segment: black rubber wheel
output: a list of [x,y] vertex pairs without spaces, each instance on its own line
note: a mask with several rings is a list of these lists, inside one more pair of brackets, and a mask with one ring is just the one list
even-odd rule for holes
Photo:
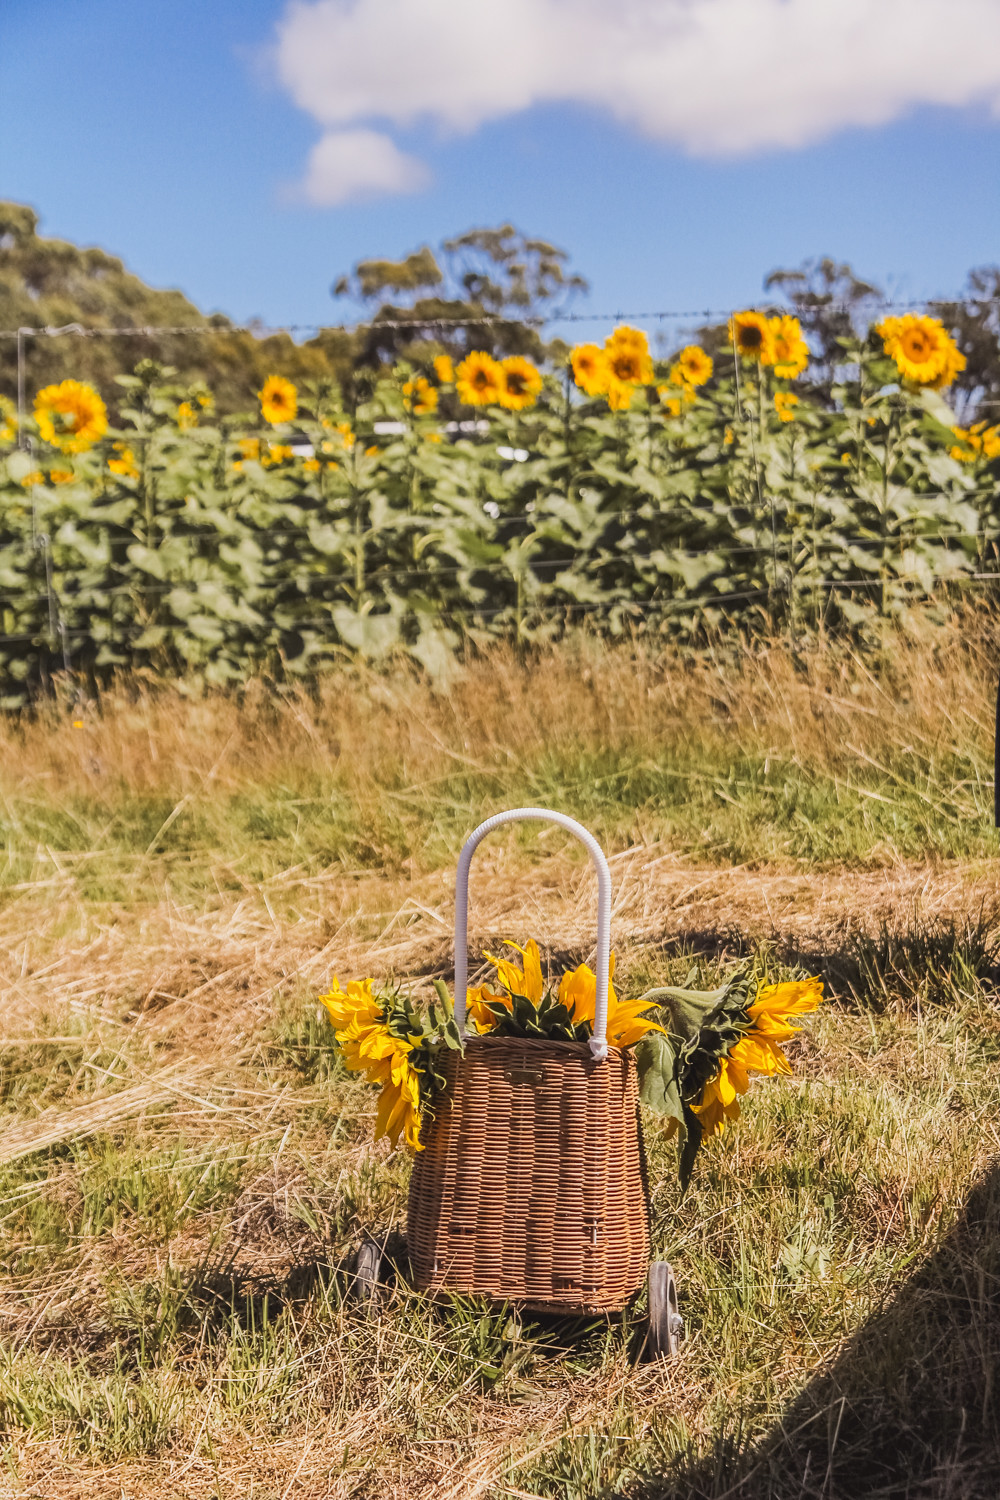
[[650,1265],[648,1277],[648,1300],[649,1308],[648,1329],[644,1353],[646,1359],[673,1358],[679,1351],[679,1344],[683,1329],[683,1319],[679,1313],[676,1283],[671,1265],[665,1262],[654,1262]]
[[366,1237],[354,1255],[352,1266],[352,1275],[349,1289],[351,1300],[365,1309],[372,1309],[379,1298],[383,1255],[382,1246],[372,1238]]

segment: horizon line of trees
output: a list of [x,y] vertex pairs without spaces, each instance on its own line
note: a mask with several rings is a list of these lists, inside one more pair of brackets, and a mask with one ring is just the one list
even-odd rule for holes
[[[546,340],[537,323],[571,310],[590,283],[570,267],[570,253],[545,240],[525,235],[511,225],[472,229],[399,258],[365,258],[331,284],[333,299],[350,298],[362,311],[357,327],[333,324],[300,343],[284,332],[261,335],[235,327],[224,314],[205,314],[179,291],[152,289],[108,252],[38,235],[38,215],[27,205],[0,201],[0,329],[78,324],[84,327],[204,327],[205,337],[164,333],[152,351],[149,337],[32,339],[28,348],[28,393],[68,377],[89,381],[114,403],[116,378],[152,355],[186,383],[204,382],[213,389],[221,411],[243,411],[268,374],[278,373],[298,383],[336,381],[349,398],[369,386],[371,374],[401,359],[428,367],[439,353],[458,358],[479,348],[499,358],[517,353],[543,363],[564,360],[569,346],[560,338]],[[761,310],[794,312],[812,349],[807,386],[813,399],[828,400],[843,341],[873,322],[887,299],[880,286],[857,275],[849,263],[819,256],[794,269],[778,268],[765,277]],[[963,290],[952,300],[928,300],[926,310],[943,321],[968,362],[950,390],[957,410],[965,420],[1000,404],[1000,265],[970,269]],[[715,356],[729,344],[726,323],[683,330],[682,343],[694,338]],[[17,397],[16,346],[7,339],[0,348],[0,394]]]

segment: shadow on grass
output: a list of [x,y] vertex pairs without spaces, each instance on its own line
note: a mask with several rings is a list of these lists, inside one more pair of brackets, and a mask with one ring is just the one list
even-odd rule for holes
[[[914,1004],[947,1004],[984,989],[988,994],[1000,990],[1000,910],[997,906],[963,920],[898,926],[882,923],[874,933],[851,932],[837,945],[812,946],[807,942],[772,940],[764,945],[774,962],[821,976],[828,997],[878,1011]],[[761,948],[760,942],[735,929],[686,930],[662,940],[657,950],[666,957],[681,955],[717,962],[747,956]]]
[[[874,932],[850,931],[837,944],[781,939],[767,940],[763,945],[776,963],[822,976],[829,997],[878,1011],[914,1004],[947,1004],[981,990],[996,994],[1000,989],[1000,902],[961,920],[891,924],[883,921]],[[644,954],[720,963],[747,956],[762,949],[760,940],[735,927],[675,930],[644,942]],[[412,967],[412,976],[452,982],[454,969],[450,943],[444,941],[438,954]],[[588,960],[588,954],[578,949],[547,949],[550,970],[555,974]],[[495,950],[504,939],[473,939],[469,948],[474,954],[484,947]]]
[[800,1500],[997,1500],[1000,1483],[1000,1161],[975,1187],[961,1216],[927,1262],[884,1308],[869,1319],[830,1367],[817,1375],[761,1443],[746,1444],[736,1428],[722,1435],[709,1455],[690,1460],[669,1476],[648,1476],[629,1494],[639,1500]]

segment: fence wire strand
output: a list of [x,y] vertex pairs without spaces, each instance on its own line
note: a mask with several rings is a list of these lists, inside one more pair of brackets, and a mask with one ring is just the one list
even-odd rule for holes
[[[468,316],[423,316],[416,314],[401,318],[373,318],[350,324],[323,323],[237,324],[140,325],[88,327],[77,322],[0,330],[0,339],[47,338],[73,336],[81,338],[215,336],[248,335],[258,339],[280,336],[320,335],[327,332],[357,334],[380,330],[413,331],[425,328],[457,329],[476,327],[541,327],[551,324],[615,323],[637,321],[664,322],[729,321],[733,309],[705,307],[701,308],[572,312],[555,309],[537,313],[509,313],[500,311]],[[1000,306],[1000,297],[975,297],[958,294],[949,296],[900,299],[885,297],[862,298],[856,306],[837,299],[822,304],[823,311],[849,314],[862,310],[867,314],[879,311],[913,311],[933,306],[977,307]],[[745,309],[765,313],[790,308],[778,298],[747,303]]]

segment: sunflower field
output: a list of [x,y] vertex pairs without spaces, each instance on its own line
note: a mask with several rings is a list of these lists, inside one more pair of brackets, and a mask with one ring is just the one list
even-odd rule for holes
[[693,344],[655,360],[644,332],[622,325],[602,344],[577,345],[563,367],[541,371],[527,359],[472,351],[457,365],[445,355],[376,373],[351,401],[331,383],[299,388],[277,374],[263,383],[253,414],[217,419],[209,389],[181,386],[151,360],[117,379],[114,428],[103,396],[89,385],[67,379],[37,391],[31,415],[0,403],[0,702],[14,707],[67,668],[93,684],[121,669],[189,674],[211,683],[238,681],[257,671],[300,676],[345,653],[377,659],[403,649],[435,676],[446,672],[456,648],[494,636],[537,641],[584,617],[605,632],[660,631],[691,641],[723,628],[864,632],[879,616],[905,617],[916,604],[945,607],[960,590],[995,586],[1000,426],[959,426],[945,393],[965,359],[943,324],[925,314],[888,317],[845,349],[831,389],[809,383],[809,349],[795,317],[748,311],[734,315],[723,354]]

